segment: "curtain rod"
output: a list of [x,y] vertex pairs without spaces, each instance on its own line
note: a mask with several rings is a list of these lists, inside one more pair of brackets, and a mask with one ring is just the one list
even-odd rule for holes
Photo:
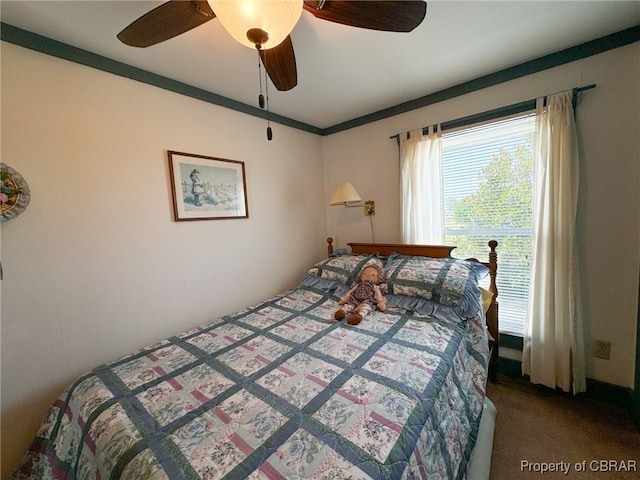
[[[448,130],[486,121],[505,116],[512,115],[535,109],[537,99],[534,99],[517,103],[480,113],[441,123],[440,126],[441,131]],[[596,84],[591,84],[586,86],[573,88],[573,94],[572,103],[575,111],[577,104],[577,94],[585,90],[588,90],[596,87]],[[389,137],[391,139],[396,139],[399,143],[400,133]],[[423,134],[428,133],[428,127],[423,127]],[[546,103],[546,98],[554,94],[549,94],[544,96]]]

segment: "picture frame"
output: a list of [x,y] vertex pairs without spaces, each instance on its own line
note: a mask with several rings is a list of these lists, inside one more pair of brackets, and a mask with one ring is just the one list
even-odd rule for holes
[[226,219],[249,218],[248,209],[246,181],[244,162],[214,157],[174,151],[169,150],[168,155],[175,221],[213,220]]
[[30,202],[31,196],[30,190],[26,181],[19,172],[5,163],[0,163],[0,218],[2,223],[10,221],[25,211]]

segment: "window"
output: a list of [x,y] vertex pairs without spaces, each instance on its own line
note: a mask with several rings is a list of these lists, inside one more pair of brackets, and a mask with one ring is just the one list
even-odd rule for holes
[[499,270],[497,279],[500,307],[500,331],[523,336],[530,279],[533,227],[533,143],[535,124],[535,114],[531,113],[442,134],[442,150],[445,232],[445,243],[458,246],[454,254],[459,257],[485,258],[488,240],[494,239],[498,241]]

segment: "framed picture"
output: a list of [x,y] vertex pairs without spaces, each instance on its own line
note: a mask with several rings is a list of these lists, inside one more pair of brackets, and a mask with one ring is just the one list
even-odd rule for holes
[[1,222],[6,222],[20,215],[26,208],[30,201],[30,191],[26,181],[15,169],[3,163],[0,166],[0,214]]
[[248,210],[244,162],[219,158],[173,151],[168,151],[169,167],[171,179],[175,221],[181,221],[244,218],[248,218]]

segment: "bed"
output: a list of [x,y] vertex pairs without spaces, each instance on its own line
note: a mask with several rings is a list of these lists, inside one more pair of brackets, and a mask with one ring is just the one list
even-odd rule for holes
[[[312,266],[297,287],[268,300],[187,331],[96,368],[81,376],[53,402],[13,479],[318,479],[488,478],[495,408],[485,395],[487,378],[496,376],[498,327],[496,241],[489,242],[488,262],[451,258],[453,247],[351,243],[349,253],[333,253],[332,239],[328,239],[328,257]],[[358,326],[333,320],[339,297],[356,281],[361,268],[372,263],[384,267],[388,310],[371,312]],[[485,276],[490,282],[487,290],[480,289],[477,281]]]

